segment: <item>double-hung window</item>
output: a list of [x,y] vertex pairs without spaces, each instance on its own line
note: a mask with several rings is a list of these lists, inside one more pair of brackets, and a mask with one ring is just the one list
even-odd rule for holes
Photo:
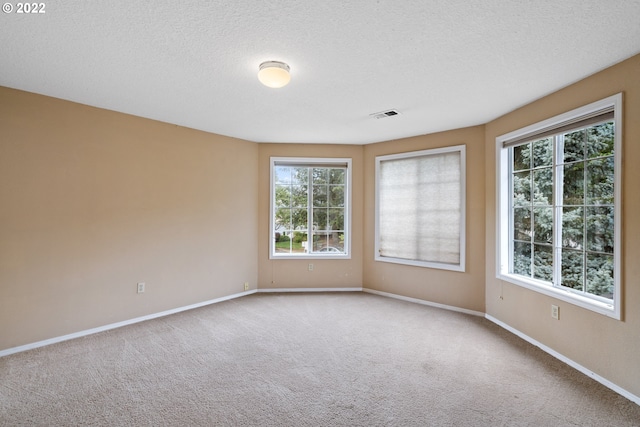
[[621,113],[622,95],[619,94],[497,138],[498,190],[498,278],[538,291],[615,318],[620,318],[621,178]]
[[278,158],[272,157],[271,162],[271,195],[270,258],[350,258],[350,201],[351,179],[351,158]]
[[465,145],[456,146],[376,157],[376,169],[375,260],[419,266],[459,271],[465,270]]

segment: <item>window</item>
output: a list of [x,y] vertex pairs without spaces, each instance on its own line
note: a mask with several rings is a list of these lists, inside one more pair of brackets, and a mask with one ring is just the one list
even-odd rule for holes
[[497,138],[498,186],[498,278],[544,293],[615,318],[620,319],[620,298],[621,150],[621,112],[622,94],[606,99]]
[[375,219],[376,237],[375,260],[459,271],[465,270],[465,145],[376,157],[376,214]]
[[271,158],[271,227],[270,254],[271,258],[350,258],[350,207],[351,159],[315,158]]

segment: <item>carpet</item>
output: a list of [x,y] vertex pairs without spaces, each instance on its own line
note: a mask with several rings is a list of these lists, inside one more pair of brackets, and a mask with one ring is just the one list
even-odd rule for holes
[[640,426],[640,407],[537,348],[483,318],[359,292],[346,293],[256,294],[0,358],[0,426],[453,426]]

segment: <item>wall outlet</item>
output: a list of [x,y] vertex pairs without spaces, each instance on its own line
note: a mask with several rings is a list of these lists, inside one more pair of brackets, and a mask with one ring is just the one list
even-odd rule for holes
[[313,271],[314,267],[315,266],[311,263],[309,263],[308,266],[308,271]]
[[141,282],[137,283],[137,292],[138,294],[146,292],[145,291],[145,284],[144,282]]
[[551,317],[557,320],[559,320],[559,307],[555,305],[552,305],[551,308]]
[[244,282],[244,290],[247,291],[249,290],[249,282]]

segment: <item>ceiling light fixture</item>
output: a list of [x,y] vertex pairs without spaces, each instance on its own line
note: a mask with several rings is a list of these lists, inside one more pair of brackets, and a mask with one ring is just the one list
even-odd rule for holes
[[258,78],[263,85],[273,88],[279,88],[288,84],[290,80],[290,73],[289,75],[290,68],[286,63],[278,61],[266,61],[259,65]]

